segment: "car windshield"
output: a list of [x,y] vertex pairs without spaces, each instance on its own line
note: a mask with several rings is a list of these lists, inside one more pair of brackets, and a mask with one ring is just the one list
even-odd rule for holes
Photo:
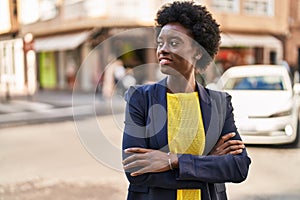
[[252,76],[250,77],[237,77],[231,78],[225,83],[224,88],[226,90],[286,90],[286,86],[283,82],[283,77],[279,76]]

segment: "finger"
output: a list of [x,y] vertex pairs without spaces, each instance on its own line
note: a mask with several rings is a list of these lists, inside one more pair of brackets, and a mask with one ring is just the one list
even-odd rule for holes
[[147,173],[146,167],[144,168],[143,168],[137,171],[131,173],[130,175],[133,176],[137,176]]
[[218,142],[216,146],[219,147],[216,149],[222,149],[222,146],[226,141],[235,136],[235,132],[230,132],[232,133],[227,133],[226,135],[222,136],[220,140]]
[[225,149],[224,150],[225,154],[229,154],[228,153],[240,150],[242,151],[245,147],[244,145],[232,145],[230,146]]
[[233,155],[241,154],[243,150],[244,149],[239,149],[234,151],[228,152]]
[[130,175],[132,176],[136,176],[144,174],[150,172],[157,172],[157,170],[153,170],[153,169],[150,164],[149,162],[147,165],[142,168],[140,168],[140,169],[136,171],[131,173]]
[[227,141],[223,144],[218,147],[217,150],[220,150],[225,149],[231,146],[240,145],[244,145],[244,143],[240,140],[229,140]]
[[221,137],[221,140],[220,138],[215,146],[217,151],[223,144],[224,144],[226,140],[223,138],[225,136]]
[[124,170],[127,170],[133,168],[139,167],[143,167],[149,165],[149,163],[145,160],[136,160],[138,161],[134,161],[123,166]]
[[126,153],[146,153],[152,150],[143,148],[135,147],[130,147],[132,148],[128,148],[123,151]]
[[237,134],[234,132],[230,132],[232,133],[227,133],[226,135],[222,136],[222,140],[226,141],[235,136]]
[[123,165],[125,165],[129,163],[133,162],[137,160],[143,160],[145,159],[145,155],[143,154],[134,154],[126,158],[122,161]]

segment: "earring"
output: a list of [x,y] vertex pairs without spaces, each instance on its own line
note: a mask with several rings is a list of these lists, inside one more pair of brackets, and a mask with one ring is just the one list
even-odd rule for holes
[[199,55],[195,56],[195,59],[198,60],[201,58],[201,55],[197,54]]

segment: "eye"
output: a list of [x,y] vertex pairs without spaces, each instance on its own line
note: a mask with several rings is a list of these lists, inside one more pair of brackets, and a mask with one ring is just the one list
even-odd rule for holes
[[170,43],[171,46],[174,47],[178,46],[179,45],[179,41],[175,40],[171,40]]
[[163,46],[163,42],[161,41],[157,41],[157,47],[162,47]]

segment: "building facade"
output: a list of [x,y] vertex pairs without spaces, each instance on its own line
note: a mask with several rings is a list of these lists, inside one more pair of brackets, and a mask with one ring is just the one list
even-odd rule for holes
[[293,0],[291,4],[290,3],[290,8],[289,29],[289,33],[287,37],[285,48],[285,56],[286,60],[290,65],[290,66],[296,70],[300,71],[300,0]]
[[[157,8],[161,5],[162,1],[118,0],[107,1],[102,0],[23,0],[19,1],[20,19],[22,25],[21,34],[23,35],[29,32],[35,36],[34,46],[37,53],[38,73],[38,80],[40,89],[72,89],[75,79],[78,83],[82,90],[94,90],[96,85],[101,85],[105,68],[116,56],[122,58],[126,68],[131,68],[144,63],[155,63],[155,58],[151,30],[141,29],[143,27],[152,27],[154,24],[154,18]],[[155,67],[150,67],[146,73],[140,73],[135,69],[135,79],[153,79]],[[31,8],[26,5],[35,5],[36,9]],[[143,47],[148,47],[152,45],[152,48],[140,48]]]
[[[36,68],[35,73],[39,89],[72,89],[75,83],[82,91],[101,90],[106,67],[116,59],[121,59],[128,73],[134,75],[137,84],[156,80],[156,72],[158,68],[155,55],[155,48],[154,19],[157,10],[162,4],[173,1],[167,0],[112,0],[108,1],[104,0],[20,0],[10,1],[9,5],[11,26],[1,27],[7,31],[1,32],[2,42],[12,38],[5,38],[7,34],[24,39],[25,35],[32,35],[34,39],[29,47],[33,47],[36,57]],[[300,0],[290,1],[272,0],[198,0],[198,2],[208,7],[219,24],[222,31],[220,52],[216,57],[215,62],[223,71],[234,65],[253,64],[274,64],[286,60],[293,67],[297,67],[297,52],[299,55],[299,47],[297,31],[299,27],[299,11],[296,15]],[[293,45],[293,53],[289,52]],[[293,6],[296,1],[298,7]],[[15,14],[12,18],[11,12]],[[24,44],[23,48],[29,46]]]
[[289,0],[284,1],[278,0],[206,0],[205,3],[213,13],[214,17],[219,22],[222,31],[221,48],[217,59],[223,66],[224,70],[233,65],[256,64],[280,64],[285,59],[284,50],[285,41],[289,33],[289,12],[290,4]]
[[37,83],[36,78],[36,70],[35,52],[33,51],[32,40],[33,39],[31,34],[27,34],[23,37],[19,35],[20,28],[17,17],[18,17],[17,2],[16,0],[2,0],[0,3],[0,98],[7,100],[13,95],[31,95],[35,92]]

